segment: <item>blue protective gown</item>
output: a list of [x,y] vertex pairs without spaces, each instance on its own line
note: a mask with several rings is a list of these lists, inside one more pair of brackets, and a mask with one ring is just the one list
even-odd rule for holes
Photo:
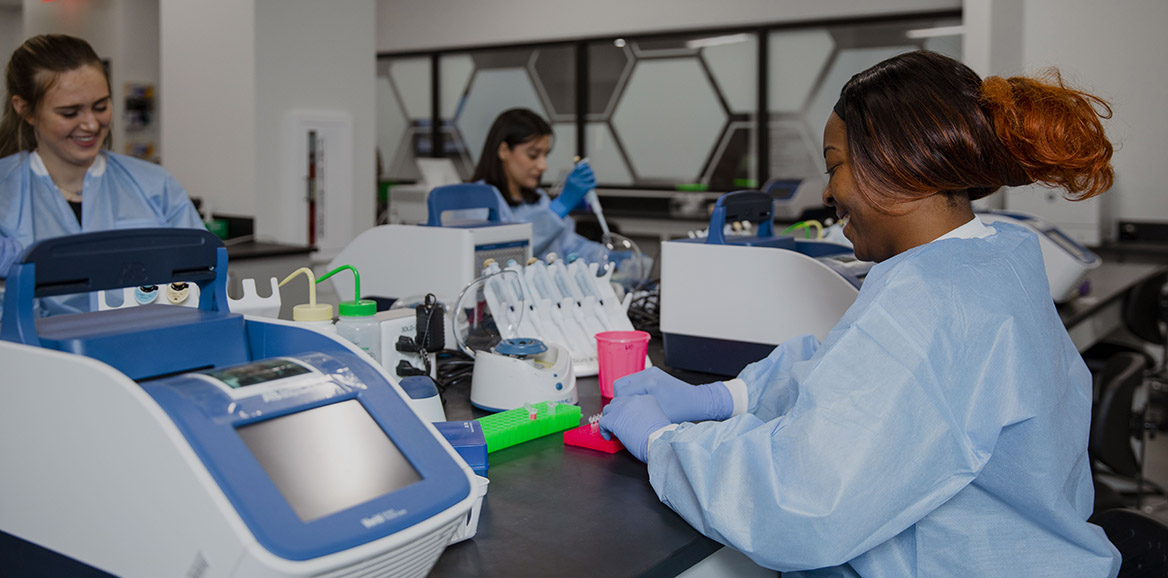
[[575,222],[569,217],[561,217],[549,207],[550,200],[543,190],[537,190],[539,201],[533,204],[523,204],[513,207],[508,204],[500,192],[496,188],[497,210],[501,221],[506,223],[525,222],[532,224],[532,255],[542,259],[551,251],[565,259],[574,254],[588,262],[601,262],[607,253],[602,245],[582,237],[575,232]]
[[1020,227],[998,223],[997,233],[984,238],[943,239],[909,250],[872,267],[855,302],[821,344],[812,336],[790,340],[739,374],[749,394],[747,412],[725,421],[682,425],[657,437],[649,450],[649,480],[661,499],[705,535],[744,552],[760,565],[781,570],[784,576],[947,577],[1107,577],[1118,573],[1120,557],[1100,528],[1084,522],[1093,510],[1093,488],[1086,450],[1091,407],[1091,378],[1052,304],[1037,238]]
[[[23,250],[36,241],[70,234],[115,229],[150,227],[175,227],[204,228],[203,223],[185,191],[171,175],[161,166],[128,156],[102,151],[86,173],[82,191],[82,223],[78,224],[76,217],[36,153],[20,153],[0,159],[0,276],[4,276]],[[86,294],[41,300],[42,313],[52,314],[91,310],[94,304]]]

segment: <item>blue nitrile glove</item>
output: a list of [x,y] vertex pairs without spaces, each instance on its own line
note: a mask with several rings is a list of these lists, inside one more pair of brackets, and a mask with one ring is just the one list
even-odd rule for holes
[[590,166],[585,160],[576,164],[575,168],[568,177],[560,193],[549,205],[554,212],[561,217],[566,216],[579,205],[588,192],[596,188],[596,177]]
[[657,367],[649,369],[617,379],[614,383],[614,396],[650,395],[655,399],[672,423],[691,422],[707,420],[724,420],[732,416],[734,409],[734,402],[729,390],[721,381],[702,385],[691,385],[666,373]]
[[661,408],[652,396],[645,395],[614,398],[604,409],[599,424],[602,437],[610,440],[612,435],[616,435],[633,456],[643,462],[647,461],[648,444],[651,435],[661,429],[672,425]]

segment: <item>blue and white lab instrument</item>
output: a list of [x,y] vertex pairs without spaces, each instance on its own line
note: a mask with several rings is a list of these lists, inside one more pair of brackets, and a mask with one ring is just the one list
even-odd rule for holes
[[[822,340],[853,302],[872,263],[857,260],[849,248],[830,243],[774,235],[772,196],[758,191],[740,191],[724,195],[717,200],[706,237],[662,242],[660,321],[667,366],[722,375],[736,375],[745,365],[763,358],[778,344],[797,335],[813,334]],[[729,237],[723,233],[726,223],[743,221],[758,223],[757,236]]]
[[1033,215],[1009,211],[986,211],[976,213],[981,221],[987,225],[998,221],[1012,223],[1025,227],[1038,235],[1040,246],[1053,300],[1057,303],[1065,303],[1081,295],[1083,283],[1089,271],[1100,266],[1102,262],[1098,256],[1053,225]]
[[[472,472],[430,425],[422,422],[392,379],[349,344],[293,324],[232,314],[226,309],[226,252],[218,238],[203,230],[133,229],[54,238],[31,246],[9,273],[0,334],[0,366],[6,371],[0,398],[0,537],[9,542],[43,548],[52,564],[82,564],[120,576],[424,576],[465,521],[477,496]],[[154,305],[34,319],[33,298],[175,281],[200,285],[199,308]]]
[[[428,200],[430,218],[427,226],[401,225],[385,225],[368,229],[353,240],[328,264],[329,270],[348,263],[361,272],[364,297],[411,298],[433,293],[443,303],[453,303],[463,288],[479,276],[485,261],[491,259],[504,263],[512,259],[524,264],[532,255],[532,227],[530,223],[502,223],[496,211],[496,194],[490,185],[468,183],[439,187],[430,192]],[[456,211],[475,211],[487,214],[487,220],[468,220],[443,223],[441,214]],[[354,291],[352,278],[334,276],[332,281],[338,295],[352,295]]]

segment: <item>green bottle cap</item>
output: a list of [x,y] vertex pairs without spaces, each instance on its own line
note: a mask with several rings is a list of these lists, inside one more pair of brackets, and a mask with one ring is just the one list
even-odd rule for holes
[[357,269],[349,265],[341,265],[316,280],[317,284],[325,280],[342,270],[351,270],[354,276],[354,300],[342,302],[338,304],[338,312],[341,317],[365,317],[375,315],[377,312],[376,302],[371,300],[365,300],[360,298],[361,294],[360,289],[360,278]]
[[354,301],[347,301],[339,303],[338,307],[340,316],[345,317],[363,317],[372,316],[377,313],[377,305],[375,301],[369,300],[358,300]]

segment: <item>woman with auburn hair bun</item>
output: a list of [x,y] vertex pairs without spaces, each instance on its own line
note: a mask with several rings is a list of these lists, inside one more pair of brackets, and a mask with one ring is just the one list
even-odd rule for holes
[[1067,86],[1056,73],[1043,78],[981,78],[964,64],[929,51],[898,55],[856,75],[845,85],[824,129],[824,154],[829,183],[822,197],[834,208],[859,258],[875,261],[854,304],[822,342],[810,335],[789,340],[730,380],[691,387],[654,368],[620,380],[599,424],[648,465],[650,482],[660,499],[704,534],[788,576],[942,577],[999,576],[1115,577],[1121,557],[1100,528],[1089,523],[1094,493],[1087,451],[1092,395],[1092,378],[1054,308],[1036,235],[1008,223],[982,224],[970,203],[1003,187],[1035,182],[1064,189],[1071,200],[1104,193],[1112,183],[1111,146],[1100,121],[1112,112],[1103,100]]

